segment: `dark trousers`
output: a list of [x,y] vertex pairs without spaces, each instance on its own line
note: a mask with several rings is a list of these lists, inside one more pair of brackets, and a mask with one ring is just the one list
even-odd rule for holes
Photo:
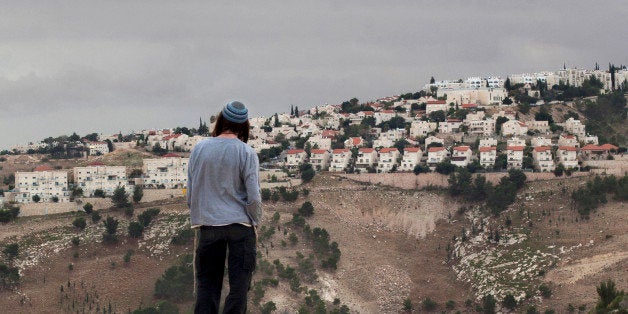
[[247,305],[247,295],[256,261],[256,240],[254,228],[238,224],[232,224],[224,226],[203,226],[197,234],[197,242],[195,254],[195,264],[196,294],[195,313],[218,313],[219,309],[225,266],[225,262],[228,248],[229,293],[226,299],[223,313],[245,313]]

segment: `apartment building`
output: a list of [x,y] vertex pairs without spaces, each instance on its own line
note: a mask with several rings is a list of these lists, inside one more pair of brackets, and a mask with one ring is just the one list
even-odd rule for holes
[[559,146],[566,146],[579,147],[579,142],[576,136],[567,134],[561,134],[559,137],[557,144]]
[[109,150],[107,142],[89,142],[88,145],[89,151],[89,155],[92,156],[96,156],[103,155],[109,153]]
[[374,166],[378,161],[378,154],[376,150],[372,148],[359,148],[357,157],[355,163],[355,169],[361,172],[367,172],[369,168],[374,168]]
[[422,121],[414,121],[411,123],[410,130],[410,137],[414,138],[425,137],[427,136],[427,134],[436,130],[438,126],[438,123],[434,122]]
[[552,156],[551,147],[547,146],[540,146],[534,148],[533,153],[534,164],[537,170],[544,172],[549,172],[554,171],[555,167],[554,161]]
[[562,163],[565,169],[578,169],[577,148],[572,146],[560,146],[556,152],[558,161],[558,163]]
[[515,169],[521,169],[522,167],[523,159],[523,155],[525,146],[507,146],[506,150],[507,160],[507,165],[508,169],[514,168]]
[[184,188],[187,184],[187,173],[189,161],[189,158],[181,158],[178,154],[170,153],[160,158],[143,159],[144,187],[158,187],[162,186],[166,188]]
[[479,147],[484,147],[497,146],[497,140],[491,137],[486,137],[488,138],[484,138],[480,139],[479,143]]
[[503,136],[524,136],[528,133],[528,129],[527,125],[517,120],[510,120],[505,122],[504,122],[501,127],[501,132]]
[[421,148],[417,147],[409,147],[405,148],[399,169],[401,171],[413,171],[416,166],[420,163],[423,152],[422,152]]
[[495,146],[485,146],[479,148],[479,157],[480,163],[483,167],[488,168],[493,168],[495,164],[495,162],[497,155],[497,150]]
[[469,163],[471,159],[472,155],[472,151],[470,147],[468,146],[455,146],[452,150],[451,159],[451,163],[454,165],[462,167],[466,167]]
[[487,118],[486,120],[465,120],[465,123],[468,127],[468,134],[478,135],[482,135],[486,136],[491,135],[495,132],[495,120],[491,118]]
[[584,138],[586,134],[585,130],[585,126],[586,125],[582,124],[580,120],[576,120],[571,117],[565,121],[564,126],[565,131],[566,131],[578,137],[579,138]]
[[351,151],[346,148],[342,149],[334,149],[332,152],[332,157],[330,166],[329,170],[335,172],[345,171],[345,170],[349,165],[351,158]]
[[305,162],[307,157],[307,153],[302,149],[294,149],[292,150],[288,150],[286,154],[286,167],[293,169],[297,168],[299,165]]
[[531,144],[533,147],[544,146],[552,146],[552,139],[547,137],[536,137],[531,139]]
[[428,146],[433,143],[440,143],[443,147],[444,145],[444,140],[440,138],[434,136],[430,136],[425,139],[425,146],[427,151]]
[[450,118],[443,122],[439,122],[438,127],[439,134],[440,133],[453,133],[458,132],[460,128],[462,125],[462,120],[458,119],[452,119]]
[[443,147],[430,147],[429,149],[428,147],[427,164],[429,166],[434,166],[439,163],[444,161],[448,156],[449,155],[447,150]]
[[382,173],[389,172],[397,165],[397,160],[401,154],[397,148],[388,148],[384,148],[380,149],[378,156],[377,171],[378,173]]
[[126,189],[128,183],[125,166],[107,166],[104,164],[99,162],[95,162],[83,167],[75,167],[73,170],[75,185],[83,190],[83,195],[88,196],[93,196],[95,190],[102,190],[108,195],[112,195],[115,189],[121,186]]
[[433,112],[438,111],[442,111],[446,112],[449,110],[449,106],[445,100],[434,100],[430,101],[427,101],[426,106],[426,114],[428,115]]
[[17,192],[14,200],[19,203],[28,203],[33,202],[33,196],[37,195],[41,202],[52,202],[55,196],[59,202],[69,202],[68,175],[67,171],[61,170],[56,170],[46,165],[37,167],[31,172],[15,172],[15,185]]
[[311,149],[310,163],[315,170],[318,171],[325,171],[329,169],[330,159],[330,154],[328,150],[324,149]]

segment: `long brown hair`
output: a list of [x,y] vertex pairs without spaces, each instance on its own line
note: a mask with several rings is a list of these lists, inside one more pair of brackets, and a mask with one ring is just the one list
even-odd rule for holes
[[243,123],[234,123],[224,118],[224,117],[221,111],[217,117],[215,125],[211,135],[214,137],[218,136],[222,133],[226,131],[230,131],[237,135],[238,139],[247,144],[249,138],[250,128],[250,124],[248,120]]

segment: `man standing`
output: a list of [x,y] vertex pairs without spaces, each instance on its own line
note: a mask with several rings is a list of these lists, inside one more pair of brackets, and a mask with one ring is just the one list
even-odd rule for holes
[[255,227],[259,224],[262,215],[259,179],[259,163],[256,152],[248,145],[249,131],[248,110],[242,102],[232,101],[225,106],[219,114],[211,137],[198,143],[192,151],[188,168],[187,202],[191,213],[191,223],[194,228],[198,228],[195,244],[195,313],[218,313],[220,302],[225,263],[227,258],[230,290],[225,302],[223,313],[246,313],[247,295],[256,261],[256,244]]

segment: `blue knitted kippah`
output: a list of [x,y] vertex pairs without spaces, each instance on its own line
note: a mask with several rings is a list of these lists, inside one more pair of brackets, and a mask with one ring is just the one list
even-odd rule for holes
[[227,104],[222,110],[222,114],[224,118],[231,122],[236,123],[245,123],[248,119],[248,110],[245,105],[238,101],[232,101]]

